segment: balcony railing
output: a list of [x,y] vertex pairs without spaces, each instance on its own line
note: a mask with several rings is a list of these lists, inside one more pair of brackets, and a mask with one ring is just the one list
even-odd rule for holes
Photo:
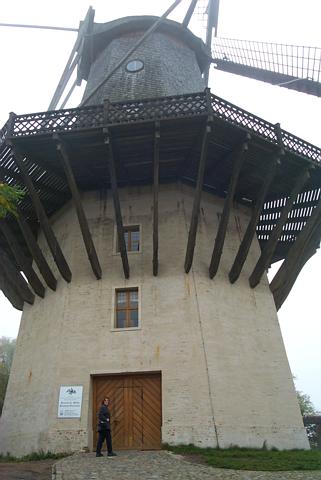
[[315,163],[320,164],[321,160],[321,149],[283,130],[276,131],[276,126],[232,104],[217,96],[206,92],[132,101],[125,101],[101,105],[20,115],[12,115],[10,119],[0,133],[0,148],[7,137],[24,137],[84,130],[98,129],[108,125],[130,124],[140,122],[148,122],[160,120],[190,118],[202,116],[211,115],[216,119],[241,128],[275,145],[281,145],[289,151],[310,160]]

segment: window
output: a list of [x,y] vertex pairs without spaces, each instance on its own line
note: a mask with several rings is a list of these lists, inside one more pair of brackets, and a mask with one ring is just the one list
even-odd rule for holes
[[133,288],[129,289],[116,289],[116,301],[115,324],[115,328],[129,328],[138,327],[138,288]]
[[[136,252],[140,251],[140,227],[138,226],[125,226],[124,229],[124,233],[126,248],[128,252]],[[119,252],[119,245],[117,241],[117,252]]]
[[143,69],[144,67],[144,62],[138,59],[136,59],[128,62],[126,66],[126,70],[131,73],[134,73],[139,71]]

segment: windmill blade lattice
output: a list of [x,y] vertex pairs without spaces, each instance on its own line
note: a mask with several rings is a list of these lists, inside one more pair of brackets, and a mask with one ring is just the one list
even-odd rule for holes
[[212,55],[217,69],[255,79],[320,97],[321,95],[321,48],[316,47],[300,46],[272,43],[243,40],[220,38],[215,37],[213,41],[212,46]]
[[[227,38],[214,37],[211,50],[214,63],[216,69],[254,79],[290,89],[320,97],[321,93],[321,47],[302,46]],[[219,0],[198,0],[191,23],[190,30],[198,30],[198,34],[205,42],[210,1],[214,2],[218,10]],[[214,26],[217,35],[217,25]]]

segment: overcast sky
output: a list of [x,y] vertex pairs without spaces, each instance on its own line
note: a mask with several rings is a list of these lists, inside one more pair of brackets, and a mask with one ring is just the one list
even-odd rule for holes
[[[46,110],[67,60],[76,37],[75,33],[0,27],[1,64],[0,87],[0,125],[4,125],[10,111],[20,114]],[[320,21],[321,15],[321,4],[320,0],[256,0],[220,0],[219,35],[231,38],[250,39],[321,47]],[[321,330],[321,315],[319,306],[321,257],[320,250],[307,264],[279,313],[280,324],[292,372],[296,377],[297,388],[310,395],[315,406],[321,411],[321,350],[320,346]],[[320,128],[321,99],[311,96],[213,70],[210,75],[210,85],[212,92],[273,123],[280,122],[281,127],[314,144],[321,147]],[[90,4],[96,10],[95,21],[102,22],[129,15],[152,14],[161,15],[170,4],[171,0],[154,1],[150,0],[93,0],[89,3],[85,0],[11,0],[2,3],[0,13],[0,23],[13,23],[78,27],[79,21],[83,19]],[[0,293],[0,335],[15,337],[18,331],[20,316]],[[169,18],[182,20],[190,0],[182,0],[182,6]],[[78,91],[71,100],[68,106],[77,106],[81,95]],[[200,28],[201,22],[195,21],[192,26],[195,32]]]

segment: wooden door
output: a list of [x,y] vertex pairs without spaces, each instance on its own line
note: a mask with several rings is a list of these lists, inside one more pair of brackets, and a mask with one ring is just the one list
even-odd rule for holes
[[159,449],[161,446],[161,383],[160,374],[133,374],[131,375],[120,375],[100,376],[94,377],[94,410],[93,414],[94,442],[95,447],[97,440],[97,415],[103,398],[108,396],[110,399],[111,424],[113,447],[115,450],[126,449]]

